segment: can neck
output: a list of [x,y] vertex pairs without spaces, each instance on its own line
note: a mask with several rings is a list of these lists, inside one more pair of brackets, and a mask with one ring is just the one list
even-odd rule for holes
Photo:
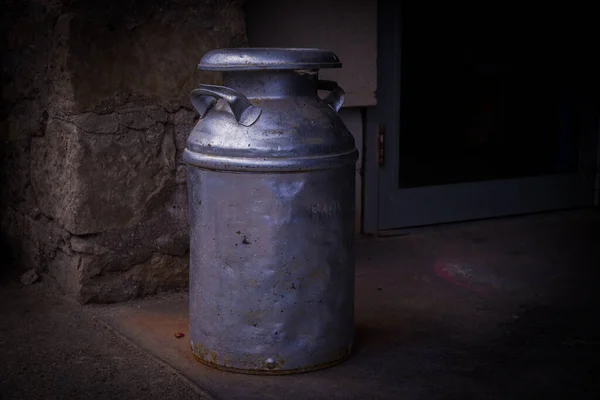
[[318,70],[266,70],[262,71],[235,71],[225,73],[224,85],[242,93],[248,98],[260,98],[271,99],[296,96],[317,96]]

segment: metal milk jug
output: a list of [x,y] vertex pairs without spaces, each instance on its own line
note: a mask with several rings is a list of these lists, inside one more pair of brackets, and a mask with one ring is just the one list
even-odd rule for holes
[[[200,70],[224,71],[224,86],[201,85],[191,93],[191,101],[201,117],[188,138],[183,157],[188,166],[190,225],[190,344],[195,357],[201,362],[217,368],[243,373],[282,374],[314,370],[338,363],[349,356],[354,336],[354,272],[355,164],[357,156],[354,139],[337,114],[344,100],[344,92],[335,82],[318,80],[319,68],[338,68],[342,65],[334,53],[316,49],[241,48],[210,51],[199,63]],[[324,99],[318,97],[318,89],[329,92]]]

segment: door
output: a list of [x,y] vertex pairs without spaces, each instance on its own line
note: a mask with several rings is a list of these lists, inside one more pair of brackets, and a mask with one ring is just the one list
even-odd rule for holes
[[480,2],[462,6],[456,2],[436,3],[434,8],[427,2],[407,1],[400,6],[380,1],[379,18],[379,71],[377,118],[381,126],[378,186],[378,226],[381,230],[591,205],[594,199],[595,164],[598,114],[596,98],[598,89],[593,53],[586,29],[585,12],[561,8],[512,6],[507,2]]

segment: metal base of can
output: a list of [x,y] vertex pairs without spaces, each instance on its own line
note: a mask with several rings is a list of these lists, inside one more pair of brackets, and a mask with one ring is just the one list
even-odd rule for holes
[[231,367],[228,367],[210,362],[199,357],[197,354],[193,353],[196,360],[203,364],[216,369],[234,373],[253,375],[265,375],[269,376],[282,375],[287,375],[311,372],[335,366],[347,360],[351,356],[351,352],[349,352],[342,357],[336,360],[314,366],[302,368],[283,370],[244,369]]

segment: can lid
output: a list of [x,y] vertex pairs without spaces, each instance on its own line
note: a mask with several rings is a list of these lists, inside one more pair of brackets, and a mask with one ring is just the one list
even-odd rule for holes
[[341,68],[342,65],[338,57],[331,51],[319,49],[297,48],[230,48],[228,49],[220,49],[211,51],[205,54],[198,66],[199,70],[214,71],[237,71],[260,70],[312,69],[333,68]]

